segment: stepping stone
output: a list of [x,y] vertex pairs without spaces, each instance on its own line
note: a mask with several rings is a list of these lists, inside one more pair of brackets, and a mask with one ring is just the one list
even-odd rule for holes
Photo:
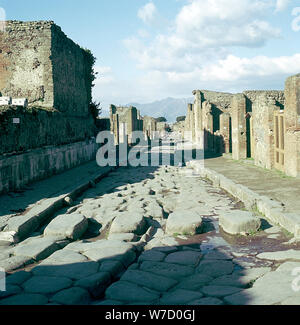
[[182,252],[177,252],[169,254],[165,259],[165,262],[168,263],[172,263],[176,264],[187,265],[196,266],[199,262],[202,256],[202,254],[198,252],[192,251],[180,251]]
[[167,255],[159,251],[154,250],[150,250],[142,253],[139,258],[139,262],[148,261],[159,262],[163,261],[166,256]]
[[94,274],[98,272],[99,264],[93,261],[88,261],[88,259],[82,255],[78,253],[74,252],[70,250],[62,250],[56,252],[49,257],[45,260],[40,263],[40,264],[31,270],[34,275],[47,276],[62,277],[66,277],[71,279],[78,280],[89,276]]
[[129,303],[133,301],[138,302],[153,302],[159,299],[159,295],[144,289],[134,284],[128,282],[122,281],[118,281],[108,288],[105,295],[106,299],[110,299],[114,300],[127,302]]
[[58,304],[67,305],[87,305],[90,301],[90,296],[87,290],[78,287],[75,287],[61,291],[56,294],[51,298],[51,302],[60,303]]
[[31,277],[31,273],[24,271],[20,271],[15,273],[11,275],[10,275],[6,278],[6,282],[7,284],[16,285],[20,285],[30,278]]
[[195,300],[203,297],[203,294],[198,292],[185,290],[183,289],[178,289],[174,291],[169,293],[164,294],[160,299],[159,303],[162,305],[183,305]]
[[146,287],[160,292],[167,291],[172,287],[176,285],[177,281],[176,280],[161,276],[147,272],[142,271],[138,270],[127,270],[122,277],[121,280],[129,282],[134,283],[143,287]]
[[181,278],[183,278],[193,274],[195,269],[189,266],[186,266],[175,264],[159,262],[154,262],[146,261],[141,264],[140,268],[141,270],[157,274],[163,276],[171,278],[177,280]]
[[181,210],[177,210],[169,215],[166,226],[166,233],[170,235],[178,234],[183,235],[194,235],[200,233],[201,233],[202,225],[202,218],[200,215],[193,211]]
[[205,260],[203,261],[202,261],[197,269],[197,272],[203,274],[216,278],[221,276],[231,274],[233,271],[234,267],[233,263],[229,261],[215,260]]
[[44,234],[46,236],[56,236],[62,239],[68,238],[74,240],[79,239],[86,231],[88,227],[88,221],[82,214],[73,214],[65,215],[61,215],[52,220],[45,229]]
[[145,233],[146,227],[146,223],[145,219],[143,215],[135,212],[129,212],[127,211],[117,216],[112,223],[110,230],[110,234],[119,233],[133,233],[137,235],[141,235]]
[[192,275],[180,282],[177,288],[180,288],[188,290],[197,290],[205,285],[209,283],[213,280],[213,278],[207,275],[199,274],[194,274],[196,275]]
[[222,300],[216,298],[208,297],[206,298],[204,298],[190,302],[189,305],[207,305],[205,306],[214,305],[222,305],[224,304]]
[[29,305],[45,305],[48,303],[48,299],[46,296],[38,294],[20,294],[1,300],[0,301],[0,305]]
[[219,213],[219,224],[222,229],[227,233],[234,235],[241,234],[247,234],[252,233],[258,231],[261,225],[261,222],[259,218],[254,216],[254,214],[246,211],[233,210],[227,213]]
[[32,278],[27,281],[23,284],[23,287],[26,293],[52,294],[57,292],[63,289],[69,288],[72,284],[72,280],[71,280],[67,278],[60,277],[38,276],[33,276]]
[[295,250],[291,249],[291,250],[282,251],[272,252],[265,252],[257,255],[257,258],[262,259],[272,260],[275,261],[294,260],[300,261],[300,250]]
[[59,245],[56,242],[58,241],[57,238],[49,238],[45,237],[47,238],[30,238],[18,245],[12,250],[13,254],[17,256],[28,256],[32,258],[36,261],[38,261],[42,260],[46,258],[56,251],[60,249]]
[[135,260],[136,256],[135,252],[133,250],[131,245],[126,245],[126,243],[124,242],[120,242],[119,246],[115,246],[115,244],[112,245],[114,246],[110,246],[104,245],[107,247],[104,247],[101,251],[101,248],[95,249],[91,249],[87,251],[86,250],[83,254],[90,259],[97,262],[103,262],[106,260],[116,260],[122,262],[124,265],[126,267],[132,263]]
[[242,289],[240,288],[228,286],[218,286],[208,285],[210,286],[206,286],[201,289],[201,292],[207,296],[210,296],[220,298],[230,295],[234,294],[241,291]]

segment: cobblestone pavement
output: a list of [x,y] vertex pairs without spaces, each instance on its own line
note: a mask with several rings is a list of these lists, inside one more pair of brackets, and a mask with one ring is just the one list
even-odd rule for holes
[[95,305],[128,305],[132,304],[159,305],[183,305],[262,304],[266,305],[281,304],[300,304],[300,247],[279,227],[262,220],[262,230],[247,236],[231,236],[219,229],[218,221],[220,214],[236,211],[245,211],[243,205],[219,189],[214,188],[209,182],[196,176],[186,167],[161,166],[156,167],[120,168],[85,192],[82,196],[57,212],[48,220],[40,225],[35,233],[12,246],[0,246],[0,266],[7,271],[6,291],[0,292],[0,305],[55,305],[59,304],[66,305],[90,304]]

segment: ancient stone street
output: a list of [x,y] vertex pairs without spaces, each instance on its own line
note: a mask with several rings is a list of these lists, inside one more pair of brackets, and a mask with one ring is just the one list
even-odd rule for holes
[[[300,263],[299,247],[284,230],[267,222],[261,215],[247,212],[243,204],[192,171],[189,167],[162,166],[156,167],[118,168],[75,199],[70,206],[61,208],[45,221],[40,223],[33,234],[10,247],[3,241],[1,246],[0,265],[8,274],[6,291],[1,292],[0,305],[29,304],[72,305],[76,304],[109,305],[139,304],[144,305],[212,305],[232,304],[236,305],[269,304],[300,304],[299,292],[295,291],[297,273],[291,274]],[[248,235],[242,234],[248,229],[242,227],[241,235],[228,235],[219,226],[219,219],[225,216],[239,214],[259,220],[260,230],[251,228]],[[13,217],[7,222],[12,224]],[[241,227],[238,222],[235,229]]]

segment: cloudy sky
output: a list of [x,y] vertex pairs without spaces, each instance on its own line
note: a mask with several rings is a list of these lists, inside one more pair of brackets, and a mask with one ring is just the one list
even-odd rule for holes
[[300,72],[300,0],[84,0],[0,0],[0,5],[5,11],[7,19],[28,20],[54,20],[68,36],[81,45],[91,49],[97,58],[96,69],[99,73],[94,90],[94,98],[100,101],[105,109],[111,102],[117,105],[132,102],[146,103],[169,97],[190,97],[194,88],[233,92],[237,92],[249,89],[283,89],[286,76]]

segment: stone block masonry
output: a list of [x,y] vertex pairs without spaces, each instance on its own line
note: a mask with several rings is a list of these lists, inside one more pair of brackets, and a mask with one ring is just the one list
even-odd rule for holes
[[82,49],[65,35],[58,26],[51,21],[31,22],[8,21],[6,25],[6,31],[0,34],[0,91],[3,96],[10,96],[16,98],[28,98],[29,106],[39,106],[47,108],[54,108],[69,115],[86,116],[88,113],[88,106],[91,100],[91,85],[92,81],[89,77],[91,70],[91,66],[87,56],[87,52]]

